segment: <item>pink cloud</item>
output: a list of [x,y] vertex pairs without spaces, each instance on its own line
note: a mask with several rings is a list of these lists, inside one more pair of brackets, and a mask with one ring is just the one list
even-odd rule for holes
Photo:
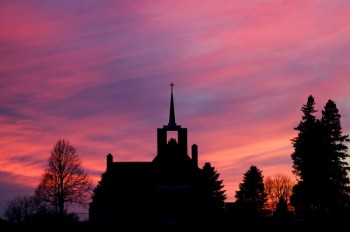
[[189,129],[189,146],[194,143],[198,144],[200,165],[207,161],[211,162],[220,172],[227,190],[228,199],[232,200],[243,174],[251,164],[258,165],[266,177],[278,171],[291,175],[291,139],[295,134],[294,128],[301,118],[300,109],[310,94],[314,95],[319,113],[328,99],[334,99],[343,117],[343,131],[350,134],[350,125],[347,119],[350,115],[349,43],[350,33],[349,18],[350,4],[346,1],[276,1],[257,2],[245,1],[168,1],[156,4],[151,1],[133,2],[88,2],[81,5],[71,1],[16,3],[5,1],[0,4],[3,30],[0,36],[0,97],[2,101],[0,108],[1,143],[0,172],[5,173],[0,181],[4,187],[9,177],[16,185],[32,190],[44,169],[52,147],[58,138],[67,138],[75,145],[86,169],[93,177],[96,184],[105,168],[106,155],[111,152],[117,161],[151,161],[156,154],[156,129],[167,123],[169,106],[169,82],[175,82],[175,102],[177,123]]

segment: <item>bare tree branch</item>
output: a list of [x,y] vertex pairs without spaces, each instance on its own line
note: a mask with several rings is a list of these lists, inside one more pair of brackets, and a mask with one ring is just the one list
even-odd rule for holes
[[92,180],[82,168],[82,162],[77,154],[76,149],[70,144],[68,140],[63,139],[59,139],[56,144],[55,144],[48,161],[48,168],[46,169],[41,181],[35,192],[37,197],[42,201],[51,205],[56,209],[56,213],[63,214],[68,206],[72,204],[86,205],[91,198],[92,188]]

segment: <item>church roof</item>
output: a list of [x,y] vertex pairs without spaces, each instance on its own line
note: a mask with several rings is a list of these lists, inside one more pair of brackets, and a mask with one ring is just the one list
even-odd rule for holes
[[150,162],[113,162],[111,167],[114,169],[124,172],[132,172],[146,170],[150,170],[152,165],[152,163]]

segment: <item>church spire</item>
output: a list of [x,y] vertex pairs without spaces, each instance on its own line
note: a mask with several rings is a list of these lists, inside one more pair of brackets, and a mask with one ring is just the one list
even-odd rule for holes
[[170,87],[171,85],[171,93],[170,108],[169,121],[168,126],[176,126],[175,117],[174,103],[173,98],[173,87],[174,85],[171,81]]

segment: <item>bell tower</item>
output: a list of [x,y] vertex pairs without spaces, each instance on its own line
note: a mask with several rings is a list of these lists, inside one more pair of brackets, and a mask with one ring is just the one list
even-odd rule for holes
[[173,131],[177,132],[178,145],[179,153],[187,155],[187,128],[183,128],[179,125],[176,124],[174,103],[173,90],[174,84],[172,83],[170,84],[171,88],[170,108],[169,115],[169,120],[168,124],[163,126],[163,128],[158,128],[157,131],[157,155],[162,155],[166,153],[166,148],[168,141],[171,138],[168,138],[168,132]]

